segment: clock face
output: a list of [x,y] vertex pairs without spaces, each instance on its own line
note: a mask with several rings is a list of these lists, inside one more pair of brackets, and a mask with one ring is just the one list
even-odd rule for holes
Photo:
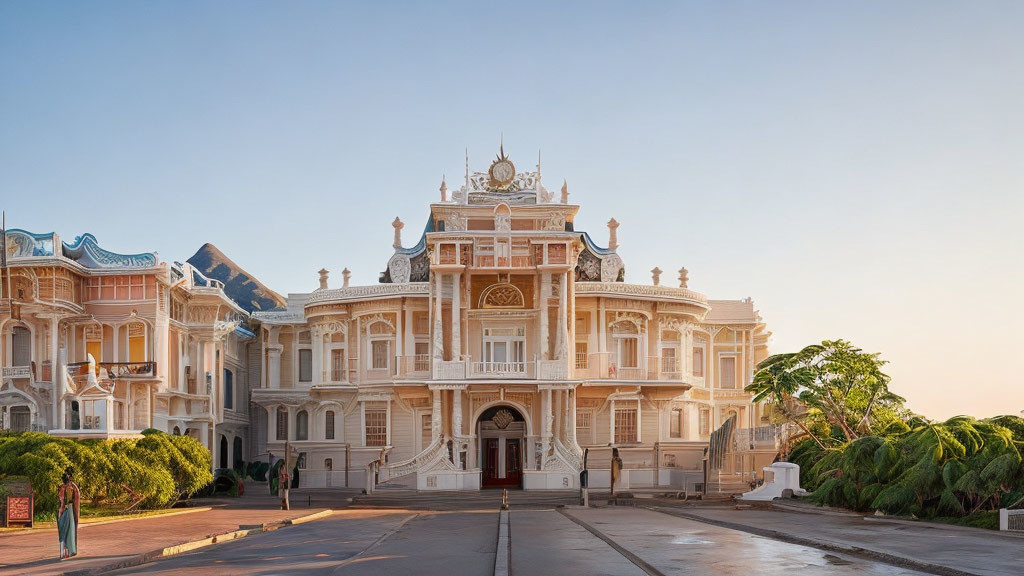
[[515,168],[511,161],[506,159],[502,159],[494,162],[490,167],[489,174],[493,185],[503,188],[509,185],[513,180],[515,176]]

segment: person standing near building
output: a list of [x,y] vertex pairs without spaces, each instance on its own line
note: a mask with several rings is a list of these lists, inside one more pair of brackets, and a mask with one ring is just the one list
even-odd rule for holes
[[72,479],[74,471],[69,465],[62,476],[62,484],[58,493],[60,505],[58,513],[59,559],[69,558],[77,555],[77,532],[80,516],[80,490]]

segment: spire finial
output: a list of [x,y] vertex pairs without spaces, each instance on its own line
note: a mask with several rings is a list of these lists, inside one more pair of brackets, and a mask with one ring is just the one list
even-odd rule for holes
[[347,288],[349,287],[351,272],[347,267],[342,270],[343,280],[343,287]]
[[679,276],[680,288],[688,288],[688,270],[684,267],[679,270]]
[[567,181],[563,178],[563,185],[561,189],[561,204],[568,204],[568,198],[569,194],[567,185]]
[[660,283],[660,275],[662,274],[662,270],[658,267],[656,267],[651,270],[653,285],[658,286]]
[[446,177],[443,173],[442,182],[440,188],[441,198],[441,202],[447,202],[447,192]]
[[397,216],[391,225],[394,227],[394,237],[393,246],[395,249],[399,249],[402,247],[401,236],[401,231],[404,226],[404,224]]

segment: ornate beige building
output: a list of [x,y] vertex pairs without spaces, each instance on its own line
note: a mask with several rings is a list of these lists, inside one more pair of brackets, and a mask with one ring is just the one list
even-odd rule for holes
[[395,219],[394,252],[377,286],[349,286],[347,269],[342,288],[328,288],[327,271],[322,269],[319,288],[308,294],[289,294],[287,309],[253,313],[260,345],[261,382],[252,390],[252,401],[266,411],[266,427],[255,442],[280,455],[287,439],[301,454],[303,486],[362,485],[366,467],[379,459],[378,481],[431,490],[505,486],[539,489],[577,488],[586,448],[591,486],[608,486],[611,447],[618,447],[624,462],[623,486],[694,488],[703,481],[702,459],[711,432],[732,414],[742,431],[733,435],[735,454],[723,467],[727,473],[752,471],[771,460],[775,432],[744,390],[756,363],[767,355],[767,333],[751,301],[711,300],[687,287],[687,272],[681,269],[678,286],[662,285],[656,268],[650,285],[624,283],[624,264],[617,253],[616,220],[609,221],[608,247],[599,247],[588,234],[573,227],[579,206],[569,203],[566,185],[557,197],[543,186],[540,171],[519,174],[503,152],[485,174],[466,171],[464,184],[450,195],[444,181],[421,237],[408,249],[401,242],[402,222]]
[[709,474],[710,489],[734,489],[775,455],[776,431],[743,389],[767,349],[768,334],[751,300],[713,300],[689,288],[686,269],[670,287],[655,268],[650,285],[627,283],[617,248],[617,221],[609,220],[607,248],[573,226],[579,206],[570,203],[566,184],[555,194],[544,187],[540,171],[519,173],[503,151],[486,172],[466,173],[462,186],[450,194],[445,183],[414,246],[402,247],[402,221],[394,220],[394,251],[377,285],[349,286],[347,269],[341,288],[330,288],[327,270],[321,270],[318,290],[288,296],[286,307],[249,314],[226,296],[221,285],[188,266],[158,263],[155,254],[88,259],[91,235],[69,246],[54,236],[8,231],[14,309],[2,309],[2,427],[82,436],[129,434],[150,426],[194,435],[209,446],[220,464],[283,455],[286,441],[297,454],[301,486],[373,486],[380,483],[438,490],[520,487],[528,489],[577,489],[586,449],[591,487],[609,486],[611,450],[617,447],[625,465],[620,486],[694,489],[704,482],[703,464],[711,433],[734,415],[736,426],[725,458]]
[[19,431],[36,430],[63,436],[93,438],[133,436],[148,428],[195,436],[212,451],[216,467],[226,467],[246,458],[249,421],[248,349],[255,335],[245,328],[246,312],[224,294],[223,286],[185,264],[159,262],[156,252],[122,256],[100,248],[92,234],[83,235],[70,244],[62,242],[56,234],[35,234],[20,230],[6,230],[6,260],[0,304],[0,429]]

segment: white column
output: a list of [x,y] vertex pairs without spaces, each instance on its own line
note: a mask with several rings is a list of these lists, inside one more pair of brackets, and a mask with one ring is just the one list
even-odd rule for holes
[[437,389],[432,389],[432,403],[431,426],[432,442],[437,441],[441,434],[442,420],[442,416],[441,391]]
[[560,281],[560,286],[557,331],[558,340],[556,343],[556,358],[565,361],[571,354],[569,350],[570,346],[569,339],[567,319],[568,301],[568,272],[563,272]]
[[452,420],[453,437],[457,439],[462,438],[464,434],[462,426],[462,396],[463,392],[460,388],[453,391]]
[[575,390],[567,391],[569,401],[568,402],[568,432],[571,446],[578,446],[578,439],[576,433],[576,416],[577,394]]
[[168,370],[169,346],[169,333],[168,320],[166,316],[159,316],[153,328],[153,339],[154,357],[152,358],[156,363],[156,375],[163,380],[162,388],[166,390],[169,375]]
[[461,274],[457,272],[452,275],[453,288],[452,301],[452,359],[458,361],[461,355],[461,309],[460,305],[461,293],[460,284]]
[[544,360],[548,358],[550,346],[549,343],[548,310],[548,298],[550,293],[551,281],[550,273],[546,271],[542,271],[541,276],[541,283],[539,303],[540,317],[539,327],[540,331],[540,350],[539,359]]
[[413,311],[407,307],[404,311],[405,319],[403,324],[405,333],[404,342],[404,348],[403,355],[411,357],[415,355],[415,339],[413,331]]
[[543,432],[543,440],[545,455],[552,436],[553,421],[552,392],[551,388],[544,390],[542,403],[543,415],[543,423],[544,427]]
[[312,354],[312,379],[311,386],[316,386],[322,384],[325,380],[323,376],[324,368],[323,356],[324,344],[323,332],[317,327],[313,327],[310,331],[311,332]]
[[55,428],[62,429],[62,412],[61,407],[65,381],[64,376],[63,369],[59,361],[59,346],[58,329],[59,319],[55,314],[51,319],[50,326],[51,346],[51,379],[54,392],[53,405],[53,418],[51,422],[51,428]]
[[444,354],[443,332],[442,321],[442,281],[443,275],[439,273],[435,273],[435,280],[434,284],[435,294],[435,299],[433,317],[433,333],[432,335],[433,349],[432,353],[435,360],[443,360]]

